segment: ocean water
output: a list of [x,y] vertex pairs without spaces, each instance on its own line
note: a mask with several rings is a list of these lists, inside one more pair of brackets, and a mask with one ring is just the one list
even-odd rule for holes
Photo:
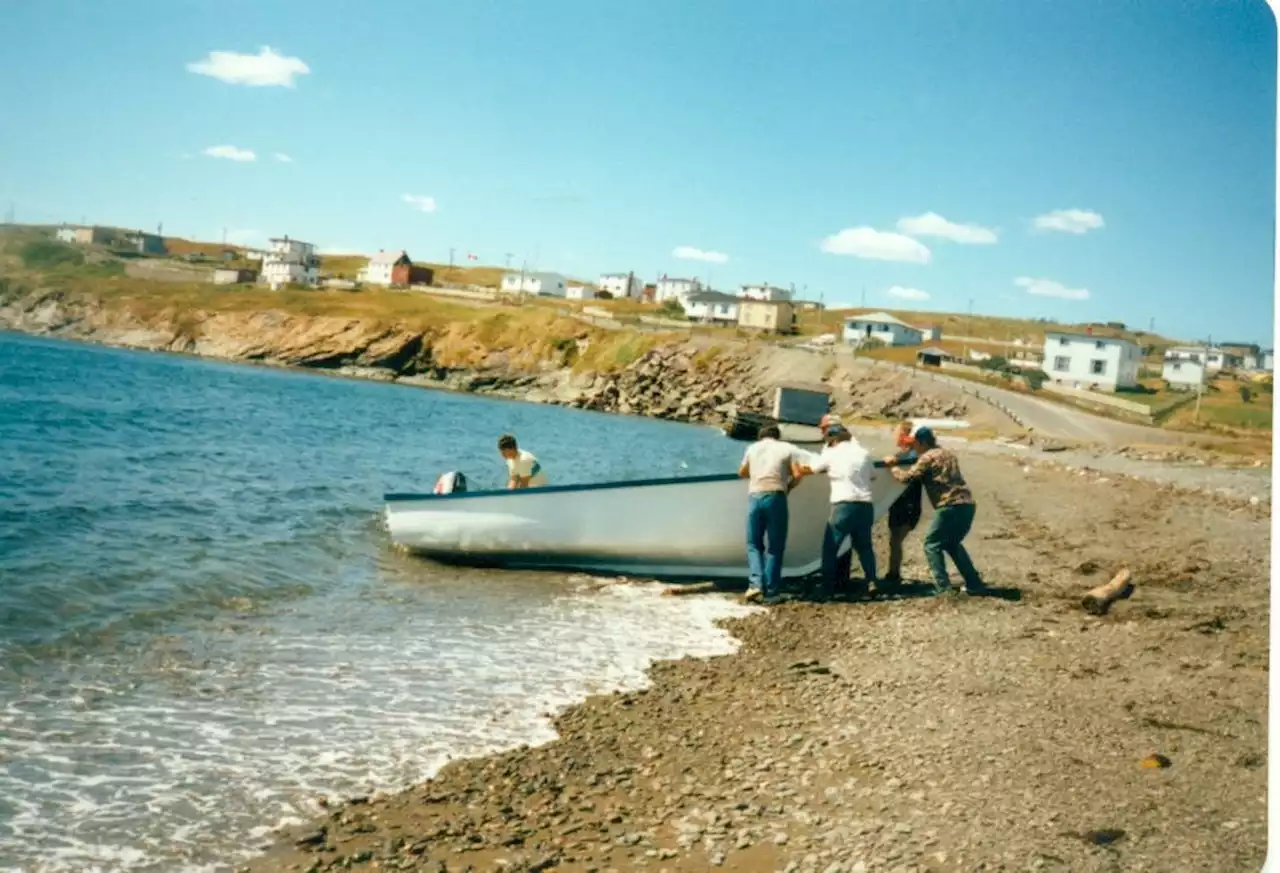
[[732,471],[741,448],[710,429],[439,393],[431,391],[0,334],[0,871],[217,871],[266,844],[271,827],[311,816],[318,799],[400,788],[428,777],[449,759],[553,737],[546,715],[590,693],[639,686],[652,659],[732,652],[733,641],[712,622],[743,610],[721,598],[662,598],[654,585],[608,584],[584,576],[454,569],[402,555],[393,549],[379,522],[384,491],[427,490],[445,469],[464,470],[473,487],[500,487],[504,471],[494,443],[501,432],[514,431],[559,483]]

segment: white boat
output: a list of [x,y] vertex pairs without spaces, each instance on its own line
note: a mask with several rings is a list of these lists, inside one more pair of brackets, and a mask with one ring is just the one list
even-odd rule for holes
[[[748,483],[733,474],[447,494],[385,494],[387,528],[394,543],[411,552],[444,562],[526,569],[551,569],[658,578],[745,579],[748,574],[745,548]],[[789,530],[783,574],[787,578],[803,577],[820,569],[823,536],[829,512],[829,483],[826,475],[807,476],[789,495]],[[904,489],[877,460],[872,482],[876,519],[882,517]]]

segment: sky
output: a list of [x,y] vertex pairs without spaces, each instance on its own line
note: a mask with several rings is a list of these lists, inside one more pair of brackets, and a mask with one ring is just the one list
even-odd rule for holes
[[76,0],[20,0],[5,7],[6,43],[0,64],[0,206],[22,223],[92,222],[251,245],[285,233],[336,253],[405,248],[416,260],[509,264],[593,279],[603,272],[700,277],[722,291],[757,282],[796,287],[798,296],[827,303],[1084,321],[1118,321],[1175,338],[1273,342],[1276,184],[1276,22],[1262,0],[968,0],[649,1],[627,4],[580,0],[343,3],[236,0],[91,4]]

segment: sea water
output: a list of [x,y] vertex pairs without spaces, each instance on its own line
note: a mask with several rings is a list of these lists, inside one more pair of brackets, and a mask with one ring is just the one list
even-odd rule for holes
[[223,871],[270,840],[271,828],[315,814],[318,799],[402,788],[425,779],[449,759],[552,738],[547,714],[592,693],[641,685],[653,659],[729,653],[734,643],[712,623],[741,609],[723,598],[663,598],[653,585],[609,584],[582,575],[465,570],[437,565],[396,552],[379,523],[380,497],[386,491],[429,490],[439,472],[462,469],[472,488],[501,487],[505,475],[495,440],[509,431],[538,456],[555,484],[734,470],[742,450],[715,430],[296,373],[0,334],[0,871]]

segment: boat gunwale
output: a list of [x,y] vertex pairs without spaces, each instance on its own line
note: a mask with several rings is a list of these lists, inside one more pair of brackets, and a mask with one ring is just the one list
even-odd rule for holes
[[[553,485],[516,489],[494,489],[445,494],[403,492],[399,493],[384,493],[383,500],[387,504],[500,496],[537,495],[552,493],[566,493],[677,485],[704,484],[740,480],[737,473],[726,473],[684,477],[671,477],[616,481],[611,482]],[[906,454],[899,459],[898,466],[911,466],[917,458],[914,454]],[[883,469],[887,466],[882,459],[873,460],[874,469]]]

